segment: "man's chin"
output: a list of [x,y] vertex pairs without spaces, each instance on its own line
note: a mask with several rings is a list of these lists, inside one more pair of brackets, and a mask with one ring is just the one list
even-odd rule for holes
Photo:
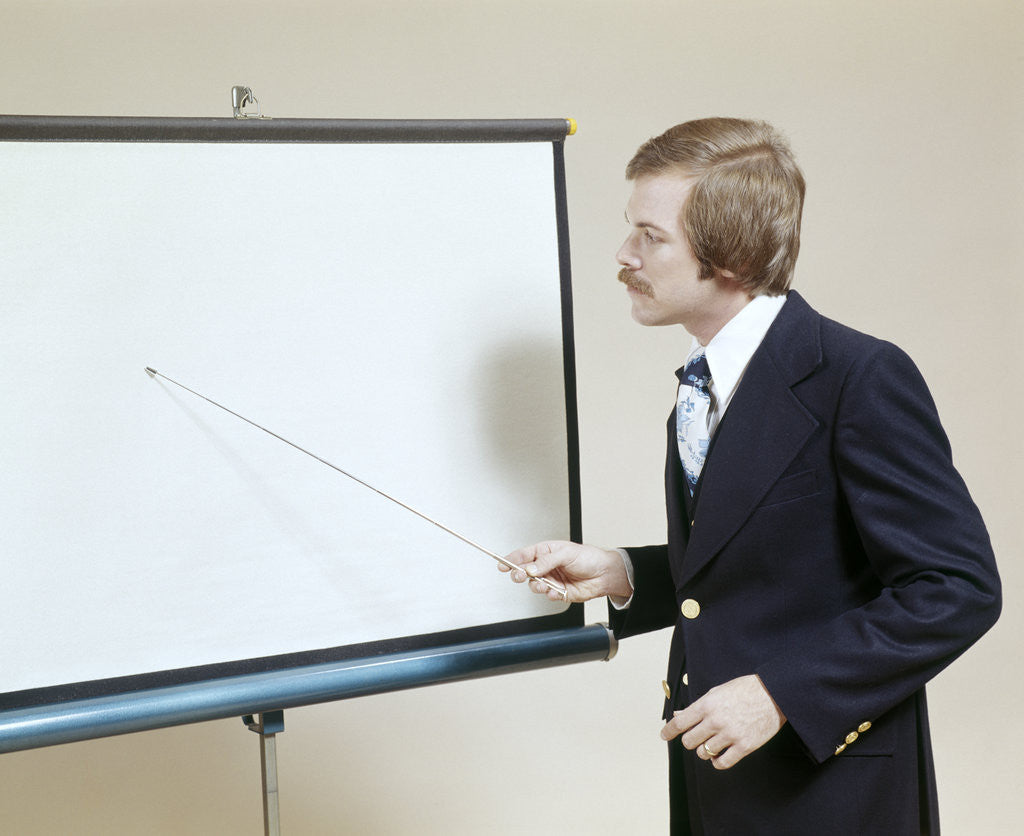
[[649,308],[649,300],[644,297],[632,296],[631,318],[638,324],[645,326],[656,326],[666,324]]

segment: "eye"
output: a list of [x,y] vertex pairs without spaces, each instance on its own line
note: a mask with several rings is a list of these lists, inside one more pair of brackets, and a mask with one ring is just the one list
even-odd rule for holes
[[643,235],[646,241],[650,243],[657,243],[659,240],[651,231],[648,227],[643,230]]

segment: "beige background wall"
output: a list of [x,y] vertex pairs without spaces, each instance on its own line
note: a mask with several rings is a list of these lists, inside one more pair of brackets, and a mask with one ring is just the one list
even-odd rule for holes
[[[232,84],[250,85],[270,115],[304,117],[576,117],[581,129],[566,145],[576,299],[585,535],[604,545],[662,540],[662,430],[686,338],[681,331],[645,331],[631,322],[612,256],[624,232],[622,166],[640,141],[680,120],[713,114],[766,117],[788,132],[810,184],[796,286],[822,312],[899,343],[916,359],[933,389],[963,472],[988,521],[1006,585],[1006,607],[1001,623],[930,688],[943,819],[947,834],[1015,834],[1022,789],[1021,651],[1019,472],[1022,466],[1021,306],[1022,168],[1022,11],[1014,0],[688,2],[552,0],[226,2],[222,0],[0,0],[0,113],[228,116]],[[279,745],[283,824],[288,834],[379,833],[658,833],[667,825],[664,750],[657,734],[667,633],[625,641],[616,660],[289,711]],[[252,834],[261,830],[257,739],[234,720],[0,756],[0,830],[18,834]],[[589,605],[589,621],[603,620],[603,607]]]

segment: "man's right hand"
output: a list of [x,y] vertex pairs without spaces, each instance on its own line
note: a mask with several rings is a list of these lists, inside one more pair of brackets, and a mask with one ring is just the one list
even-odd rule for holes
[[570,602],[580,602],[607,595],[626,600],[633,594],[621,556],[618,552],[565,541],[546,541],[511,552],[506,558],[522,568],[513,570],[502,564],[498,564],[501,571],[510,573],[513,581],[520,583],[530,581],[531,591],[540,594],[546,594],[553,600],[564,600],[557,591],[533,579],[547,577],[565,587]]

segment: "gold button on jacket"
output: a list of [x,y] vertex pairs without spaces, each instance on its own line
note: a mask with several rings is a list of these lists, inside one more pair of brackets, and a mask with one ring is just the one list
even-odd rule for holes
[[695,619],[699,616],[701,608],[699,603],[693,599],[687,599],[682,602],[681,609],[682,615],[688,619]]

